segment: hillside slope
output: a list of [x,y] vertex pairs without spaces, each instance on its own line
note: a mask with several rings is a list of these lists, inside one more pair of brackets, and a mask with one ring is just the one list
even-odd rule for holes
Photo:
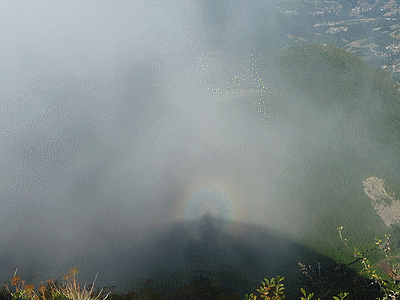
[[[264,92],[260,95],[241,95],[229,104],[230,112],[240,110],[242,115],[252,116],[247,118],[255,129],[267,131],[282,124],[289,124],[297,138],[291,155],[287,160],[287,167],[280,181],[279,195],[282,207],[288,207],[286,216],[284,211],[278,213],[286,220],[287,228],[296,227],[298,240],[303,242],[320,252],[341,261],[348,262],[352,261],[352,254],[343,245],[338,236],[337,227],[344,226],[347,238],[362,251],[368,251],[374,247],[374,237],[392,233],[392,238],[397,239],[399,234],[388,227],[377,212],[374,205],[364,190],[363,181],[371,177],[383,179],[397,195],[400,185],[400,163],[398,151],[400,144],[400,93],[396,84],[385,71],[375,69],[353,55],[332,45],[319,44],[288,48],[278,53],[266,52],[253,59],[262,74]],[[383,258],[377,252],[370,253],[373,262]],[[299,207],[295,213],[291,212],[290,207]],[[256,121],[257,114],[262,123]],[[399,251],[394,245],[392,251]]]

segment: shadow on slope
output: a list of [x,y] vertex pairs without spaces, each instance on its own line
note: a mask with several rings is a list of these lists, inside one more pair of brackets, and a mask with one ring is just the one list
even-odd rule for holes
[[[147,242],[133,247],[120,256],[117,264],[119,277],[114,283],[116,289],[122,291],[143,290],[147,288],[160,289],[170,293],[186,284],[200,281],[212,284],[217,283],[224,289],[229,289],[243,296],[255,291],[260,286],[263,279],[279,276],[285,276],[284,283],[287,297],[291,295],[297,298],[301,295],[300,288],[304,287],[310,292],[315,292],[317,297],[326,295],[330,298],[341,290],[350,292],[349,300],[353,294],[358,296],[365,295],[364,299],[375,299],[382,294],[372,287],[371,282],[350,269],[291,240],[284,234],[263,227],[223,220],[205,214],[201,219],[191,222],[178,222],[168,225],[155,227],[150,229],[149,235],[154,237]],[[300,262],[307,266],[309,278],[301,272]]]
[[[59,269],[59,280],[71,267],[77,267],[85,277],[86,286],[93,282],[96,271],[100,271],[95,287],[115,286],[114,292],[118,294],[147,289],[153,290],[161,289],[169,293],[176,292],[179,287],[196,282],[217,283],[223,289],[229,289],[241,296],[255,292],[265,278],[284,276],[285,293],[288,297],[293,296],[297,298],[301,295],[300,288],[304,287],[309,292],[315,292],[317,297],[325,295],[331,297],[341,290],[349,292],[354,295],[360,296],[365,295],[364,299],[376,299],[380,294],[372,288],[370,281],[358,275],[354,271],[291,240],[284,234],[276,232],[264,227],[228,221],[208,215],[197,220],[178,222],[142,229],[142,238],[129,238],[125,235],[115,236],[107,247],[107,253],[102,257],[96,256],[96,249],[90,246],[93,251],[79,252],[72,258],[64,262]],[[307,266],[309,278],[302,273],[299,262]],[[17,272],[22,279],[26,279],[26,271],[22,269]],[[104,262],[108,265],[100,270],[100,262]],[[81,274],[77,280],[84,286]],[[33,282],[37,288],[38,283],[27,280],[27,284]],[[43,282],[51,278],[42,278]],[[313,267],[313,271],[308,266]]]

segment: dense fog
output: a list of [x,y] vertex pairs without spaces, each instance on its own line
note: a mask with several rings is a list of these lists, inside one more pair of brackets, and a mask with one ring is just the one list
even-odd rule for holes
[[[276,20],[278,4],[270,1],[20,1],[0,2],[0,21],[2,46],[0,50],[1,139],[0,220],[0,276],[8,282],[17,267],[20,276],[35,283],[64,275],[70,267],[78,266],[83,280],[90,284],[99,270],[98,282],[119,285],[125,274],[115,275],[122,266],[126,267],[126,256],[133,260],[138,251],[146,252],[150,261],[156,254],[151,247],[174,222],[197,220],[207,213],[225,220],[265,226],[298,237],[311,230],[302,223],[308,206],[301,200],[311,189],[303,189],[308,167],[317,148],[340,136],[349,148],[361,148],[356,131],[343,133],[339,128],[347,120],[340,108],[334,107],[322,114],[303,99],[287,97],[264,118],[257,110],[244,106],[236,110],[226,86],[229,77],[240,76],[267,91],[275,89],[269,79],[280,80],[272,69],[259,69],[255,58],[278,42],[282,31]],[[285,177],[295,158],[299,177]],[[233,237],[241,234],[239,227],[222,228]],[[141,264],[136,262],[128,275],[140,274]],[[199,238],[199,231],[189,229],[193,239]],[[290,207],[281,201],[291,198]]]

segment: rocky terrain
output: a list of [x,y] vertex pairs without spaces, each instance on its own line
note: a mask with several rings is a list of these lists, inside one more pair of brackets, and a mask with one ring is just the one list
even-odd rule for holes
[[384,185],[384,180],[375,177],[371,177],[363,181],[364,189],[365,192],[371,200],[374,207],[377,213],[385,224],[386,226],[391,227],[392,224],[398,224],[400,220],[400,201],[391,197],[386,191]]
[[[384,184],[384,180],[375,177],[371,177],[363,181],[364,189],[365,192],[371,200],[374,207],[377,213],[385,224],[390,227],[394,224],[398,224],[400,219],[400,202],[396,198],[389,195],[385,189]],[[400,278],[396,272],[398,265],[390,266],[389,263],[393,258],[391,258],[387,258],[377,263],[376,266],[386,273],[390,277],[392,277],[396,280],[400,280]],[[390,240],[388,237],[384,242],[378,246],[381,251],[390,250]],[[398,255],[394,257],[395,259],[400,257],[399,253]]]

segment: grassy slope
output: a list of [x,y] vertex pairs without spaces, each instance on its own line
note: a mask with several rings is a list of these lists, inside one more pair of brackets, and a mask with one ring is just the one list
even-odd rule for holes
[[[304,191],[303,196],[309,198],[309,207],[308,224],[313,228],[318,228],[318,231],[311,232],[304,242],[323,254],[348,263],[355,259],[340,240],[336,228],[342,225],[346,228],[342,235],[351,241],[349,245],[354,245],[364,252],[374,247],[374,238],[391,232],[383,223],[370,204],[369,199],[365,194],[361,183],[367,176],[375,176],[385,179],[387,184],[398,194],[400,183],[400,177],[392,167],[394,162],[398,163],[397,151],[400,141],[399,133],[400,123],[400,95],[395,84],[386,72],[372,68],[353,55],[335,46],[318,44],[289,48],[278,54],[268,54],[268,58],[259,56],[256,64],[261,68],[270,68],[271,61],[279,71],[276,78],[284,78],[287,85],[270,78],[269,87],[270,92],[264,95],[265,109],[269,110],[274,109],[279,101],[283,101],[292,95],[308,100],[308,105],[323,113],[334,107],[340,107],[349,117],[360,121],[362,134],[373,141],[377,152],[384,151],[389,155],[368,160],[368,156],[360,155],[349,148],[340,150],[340,155],[324,156],[314,161],[312,166],[307,169],[307,176],[314,179],[312,187],[318,189]],[[384,257],[376,252],[367,252],[373,264]],[[293,163],[290,172],[293,177],[297,171]],[[309,141],[305,141],[298,147],[303,149]],[[394,244],[392,250],[399,251]],[[362,264],[354,265],[359,268]]]
[[[384,238],[385,234],[392,233],[391,253],[398,253],[399,232],[387,228],[375,211],[363,190],[362,181],[371,176],[382,178],[394,193],[399,194],[400,178],[398,152],[400,137],[398,131],[400,123],[399,116],[400,95],[396,85],[385,71],[375,69],[353,55],[332,45],[317,44],[296,47],[273,51],[269,49],[247,65],[243,61],[244,54],[235,55],[236,59],[229,59],[233,65],[244,64],[248,69],[263,70],[267,77],[259,73],[259,86],[268,88],[262,95],[243,95],[230,100],[232,113],[242,109],[251,109],[253,114],[258,113],[263,122],[268,123],[267,115],[287,116],[295,112],[296,100],[313,110],[303,116],[299,128],[312,130],[319,121],[314,118],[320,113],[322,122],[333,111],[340,111],[344,120],[352,120],[351,125],[339,124],[338,120],[332,121],[335,126],[332,135],[337,135],[339,140],[335,141],[323,137],[325,132],[312,141],[306,134],[299,139],[298,150],[293,158],[283,179],[281,194],[287,207],[297,203],[290,202],[308,200],[307,205],[299,214],[305,214],[304,227],[312,229],[299,241],[324,255],[345,263],[355,262],[355,258],[339,237],[337,228],[344,226],[343,237],[349,240],[348,244],[351,248],[355,246],[369,258],[373,265],[385,257],[376,250],[375,237]],[[356,132],[365,144],[359,149],[350,143],[346,133]],[[307,176],[308,180],[305,188],[299,184],[301,176]],[[362,269],[362,264],[358,262],[350,265],[357,270]],[[314,149],[319,148],[327,152],[322,155]],[[227,89],[236,89],[235,85]],[[333,148],[337,150],[328,152]]]
[[[385,71],[375,69],[353,55],[335,46],[318,44],[297,47],[288,49],[281,56],[279,64],[292,86],[298,91],[309,97],[315,105],[325,108],[335,103],[339,103],[348,110],[360,110],[364,113],[376,115],[372,118],[375,123],[372,129],[385,136],[380,139],[381,142],[400,143],[397,132],[400,127],[400,95],[394,83]],[[382,111],[377,112],[377,102],[382,105]]]

